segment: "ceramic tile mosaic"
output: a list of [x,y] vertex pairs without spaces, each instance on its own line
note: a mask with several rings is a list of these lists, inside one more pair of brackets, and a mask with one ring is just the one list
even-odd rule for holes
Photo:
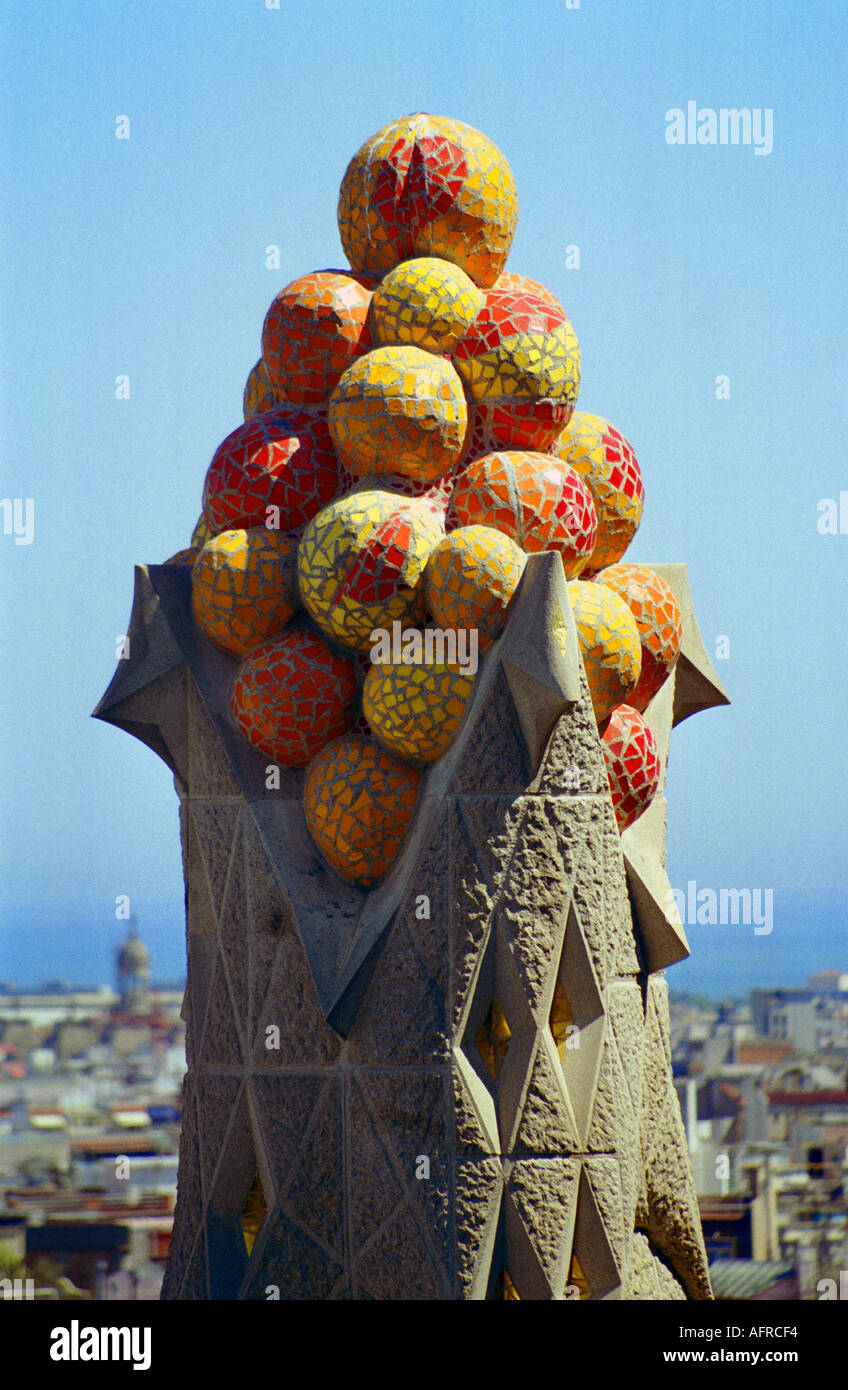
[[485,302],[485,293],[456,265],[436,258],[422,257],[404,262],[388,273],[374,293],[372,309],[374,339],[382,345],[407,344],[440,354],[449,354],[466,331]]
[[[249,529],[275,521],[277,530],[288,532],[299,530],[328,502],[337,495],[345,480],[325,420],[283,407],[258,416],[236,428],[216,450],[206,475],[203,497],[204,518],[212,534],[233,528]],[[269,508],[279,508],[279,515],[269,512]]]
[[346,467],[359,476],[401,473],[423,482],[433,482],[451,470],[461,455],[467,427],[467,406],[461,381],[448,360],[413,346],[378,347],[359,359],[344,373],[330,399],[328,421],[333,440]]
[[484,650],[502,630],[508,606],[521,578],[525,562],[524,552],[508,537],[491,527],[478,525],[456,528],[440,542],[430,556],[424,574],[424,585],[428,608],[436,624],[444,629],[477,629],[478,650]]
[[546,286],[541,282],[531,277],[510,271],[503,271],[492,288],[498,291],[512,292],[524,295],[530,294],[544,301],[558,314],[565,316],[565,309],[558,297]]
[[504,156],[486,136],[463,122],[417,112],[388,124],[366,141],[349,164],[342,181],[338,206],[338,226],[344,252],[354,269],[381,277],[399,262],[418,256],[438,257],[458,264],[479,287],[491,286],[503,268],[511,246],[517,218],[517,200],[512,173]]
[[585,573],[595,572],[621,559],[640,524],[644,501],[644,488],[640,469],[633,448],[619,431],[602,417],[584,412],[576,412],[562,433],[556,447],[557,454],[574,467],[585,477],[594,497],[598,519],[597,541]]
[[423,572],[430,554],[443,534],[431,509],[422,503],[377,490],[354,493],[327,506],[305,529],[298,549],[298,573],[301,598],[312,619],[329,636],[347,647],[370,648],[370,633],[374,628],[390,628],[394,620],[420,620],[424,611]]
[[376,738],[396,756],[418,763],[431,763],[450,746],[462,721],[474,687],[474,676],[453,665],[442,662],[415,664],[374,665],[366,677],[363,689],[363,712]]
[[495,528],[515,540],[522,549],[530,553],[551,549],[559,550],[567,578],[578,575],[592,552],[596,536],[595,509],[591,494],[579,474],[556,457],[529,451],[500,451],[485,455],[469,463],[458,476],[447,512],[446,525],[448,530],[478,524]]
[[358,686],[353,663],[331,651],[319,634],[295,629],[254,649],[241,663],[234,686],[231,705],[233,716],[247,739],[280,765],[302,767],[330,740],[349,729],[352,719]]
[[278,293],[267,312],[262,331],[262,359],[271,389],[289,403],[319,404],[327,401],[345,369],[372,346],[369,312],[374,281],[339,270],[322,270],[296,279]]
[[640,634],[642,649],[642,668],[639,683],[627,702],[637,710],[642,712],[673,670],[678,658],[682,639],[682,617],[676,598],[667,582],[647,567],[635,564],[619,563],[602,570],[597,576],[597,582],[619,594],[634,614]]
[[660,760],[654,735],[639,712],[627,704],[621,704],[613,710],[602,736],[602,740],[611,793],[619,831],[623,832],[647,809],[657,791],[661,772]]
[[626,701],[637,685],[641,671],[641,648],[638,628],[630,609],[616,593],[590,581],[572,581],[568,586],[584,666],[596,720],[600,725],[616,706]]
[[553,444],[574,410],[580,383],[581,361],[579,344],[567,316],[549,301],[526,291],[493,289],[487,292],[486,302],[453,352],[453,360],[474,403],[491,402],[510,407],[510,418],[518,418],[526,431],[535,429],[533,446],[542,451]]
[[221,648],[240,656],[279,633],[299,606],[296,571],[297,542],[294,538],[263,528],[225,531],[205,545],[192,569],[192,610],[196,621],[207,636]]
[[248,421],[257,415],[276,408],[280,403],[268,379],[262,359],[260,358],[249,373],[243,393],[243,410],[244,420]]
[[348,734],[321,751],[308,768],[304,793],[304,808],[309,832],[322,855],[345,879],[367,889],[383,877],[399,849],[415,809],[421,775],[419,770],[393,756],[372,739]]

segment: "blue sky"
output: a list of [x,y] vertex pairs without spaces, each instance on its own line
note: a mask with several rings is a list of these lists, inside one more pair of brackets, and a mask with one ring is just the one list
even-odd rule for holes
[[[562,297],[582,343],[584,370],[579,406],[609,417],[634,443],[646,481],[645,518],[627,559],[686,562],[705,645],[729,636],[730,658],[716,663],[734,705],[691,719],[675,731],[669,775],[669,872],[674,885],[773,889],[774,929],[768,937],[741,926],[691,928],[693,959],[670,972],[671,986],[725,994],[846,965],[845,643],[848,536],[819,534],[817,504],[846,490],[846,138],[843,66],[848,20],[842,0],[803,6],[783,0],[631,0],[627,3],[486,0],[296,5],[262,0],[6,1],[0,19],[5,78],[0,104],[2,497],[34,501],[33,544],[0,534],[3,628],[0,979],[107,979],[117,894],[128,894],[160,976],[179,976],[185,959],[176,793],[166,767],[133,739],[88,717],[114,670],[116,637],[127,627],[134,562],[158,562],[189,541],[211,452],[241,418],[241,395],[270,299],[294,276],[343,261],[334,217],[339,184],[350,156],[384,123],[418,108],[463,119],[491,136],[511,162],[521,211],[509,267],[544,281]],[[772,109],[775,148],[668,145],[665,113],[694,99],[700,106]],[[280,246],[280,271],[265,268],[266,246]],[[580,269],[566,269],[566,246],[580,246]],[[116,400],[115,379],[130,376],[130,399]],[[715,399],[718,375],[730,377],[730,399]],[[114,137],[120,115],[130,118],[130,139]]]

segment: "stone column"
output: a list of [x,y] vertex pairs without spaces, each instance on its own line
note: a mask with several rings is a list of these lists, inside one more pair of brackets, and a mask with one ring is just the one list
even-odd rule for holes
[[[303,771],[283,769],[278,783],[229,718],[229,697],[237,663],[206,640],[191,620],[188,568],[138,568],[128,653],[95,714],[147,742],[173,769],[178,793],[186,894],[188,978],[184,1009],[188,1051],[176,1216],[163,1296],[170,1299],[702,1299],[712,1297],[685,1135],[672,1080],[665,968],[688,953],[664,869],[665,805],[661,796],[632,828],[619,837],[559,555],[530,556],[503,635],[481,661],[471,708],[456,743],[426,774],[413,825],[390,875],[369,893],[343,882],[320,860],[301,811]],[[672,586],[684,615],[683,654],[646,714],[665,760],[672,723],[725,699],[697,633],[684,566],[654,566]]]

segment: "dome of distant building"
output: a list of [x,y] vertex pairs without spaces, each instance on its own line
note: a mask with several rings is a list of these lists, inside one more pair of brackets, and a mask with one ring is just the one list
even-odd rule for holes
[[119,949],[118,958],[118,967],[122,972],[133,973],[137,974],[149,970],[150,960],[150,954],[148,949],[137,934],[133,932]]

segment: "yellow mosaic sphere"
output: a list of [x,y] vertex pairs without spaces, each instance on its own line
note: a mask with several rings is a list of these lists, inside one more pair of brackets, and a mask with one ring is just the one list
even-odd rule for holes
[[600,725],[617,706],[626,702],[638,683],[641,672],[641,644],[638,626],[630,609],[619,595],[597,583],[577,580],[568,584],[569,597],[572,605],[579,643],[596,720]]
[[205,544],[192,568],[192,611],[199,626],[213,642],[234,655],[243,656],[261,643],[280,633],[298,606],[296,574],[296,540],[277,532],[260,528],[252,530],[226,530]]
[[441,756],[451,744],[462,722],[474,685],[474,675],[453,664],[442,662],[416,664],[374,665],[366,676],[362,694],[362,709],[369,726],[378,740],[395,755],[414,763],[429,763]]
[[307,772],[304,791],[304,810],[309,831],[322,857],[346,880],[369,889],[384,876],[398,852],[414,812],[420,783],[420,771],[395,757],[370,738],[348,734],[327,745],[312,761]]
[[268,379],[264,363],[261,357],[249,373],[245,386],[243,396],[243,412],[245,421],[268,410],[274,409],[279,403],[278,398]]
[[598,523],[595,545],[584,567],[584,574],[595,573],[621,559],[640,524],[644,502],[644,487],[640,468],[633,448],[620,432],[605,418],[586,412],[575,412],[557,440],[553,451],[582,475],[593,496]]
[[391,629],[394,621],[415,623],[423,617],[425,603],[422,577],[428,558],[444,532],[428,503],[378,490],[362,490],[333,501],[305,526],[298,549],[298,582],[303,604],[319,628],[328,636],[346,647],[369,650],[373,629]]
[[436,256],[459,265],[481,288],[492,285],[504,267],[513,240],[518,210],[513,176],[505,157],[485,135],[463,122],[417,112],[390,123],[368,140],[351,160],[342,181],[338,206],[338,225],[343,248],[354,270],[381,276],[399,262],[417,256]]
[[329,401],[328,425],[339,456],[352,473],[364,477],[399,473],[424,483],[434,482],[448,473],[460,458],[467,429],[467,405],[461,381],[450,361],[416,347],[395,345],[372,350],[356,360],[343,374]]
[[427,564],[424,579],[428,608],[435,622],[442,628],[477,629],[478,650],[482,650],[498,636],[504,624],[508,606],[521,578],[526,560],[524,552],[512,539],[492,527],[479,524],[456,528],[436,546]]
[[485,303],[485,295],[460,268],[447,261],[426,257],[405,261],[386,275],[372,297],[374,337],[382,345],[401,344],[411,345],[436,353],[450,353]]

